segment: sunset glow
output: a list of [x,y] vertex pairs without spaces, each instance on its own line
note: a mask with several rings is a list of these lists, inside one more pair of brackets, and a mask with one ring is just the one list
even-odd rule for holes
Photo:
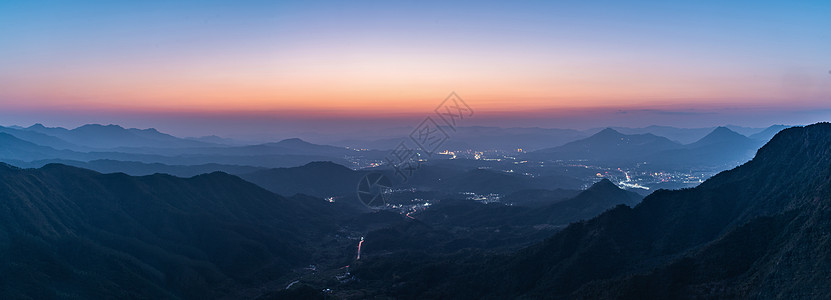
[[105,111],[116,113],[205,113],[235,115],[267,113],[297,117],[360,117],[383,114],[417,115],[429,110],[449,91],[458,91],[484,114],[572,109],[638,109],[748,107],[816,109],[831,109],[831,61],[827,60],[831,49],[831,6],[826,2],[768,3],[609,3],[589,6],[570,2],[531,2],[520,5],[474,2],[453,4],[417,2],[383,4],[362,2],[313,4],[265,2],[240,8],[231,2],[144,2],[140,3],[88,2],[80,4],[36,2],[0,3],[0,91],[0,103],[6,111],[56,110],[66,112]]

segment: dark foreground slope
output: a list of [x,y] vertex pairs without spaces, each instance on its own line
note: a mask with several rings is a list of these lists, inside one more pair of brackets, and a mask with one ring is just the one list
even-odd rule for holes
[[[541,243],[507,256],[463,257],[408,265],[408,270],[394,270],[396,276],[379,292],[403,298],[567,298],[669,299],[674,298],[831,298],[831,124],[823,123],[786,129],[761,148],[753,160],[732,170],[723,172],[693,189],[654,192],[634,208],[620,206],[588,221],[575,223]],[[364,261],[356,273],[378,277],[379,267],[390,260]]]
[[235,290],[277,278],[285,274],[290,268],[309,263],[310,251],[305,249],[310,242],[335,229],[330,220],[336,218],[320,199],[283,198],[236,177],[222,173],[213,173],[186,179],[163,175],[133,177],[122,174],[103,174],[67,166],[52,164],[39,169],[21,169],[0,164],[0,299],[100,298],[213,298]]

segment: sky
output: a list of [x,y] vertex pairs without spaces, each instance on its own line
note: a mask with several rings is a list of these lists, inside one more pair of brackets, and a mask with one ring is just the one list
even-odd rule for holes
[[304,132],[356,131],[366,127],[410,126],[428,114],[453,90],[477,113],[469,125],[562,127],[569,128],[663,125],[694,127],[728,124],[755,126],[810,123],[831,118],[831,1],[493,1],[76,1],[0,1],[0,125],[30,125],[34,123],[70,127],[88,123],[114,123],[132,127],[154,127],[182,135],[300,134]]

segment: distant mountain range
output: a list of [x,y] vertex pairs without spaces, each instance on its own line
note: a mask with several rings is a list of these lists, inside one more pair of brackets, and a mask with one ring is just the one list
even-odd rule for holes
[[[113,166],[115,161],[124,162],[122,172],[138,175],[148,174],[151,170],[168,173],[193,175],[194,165],[201,165],[200,170],[211,171],[222,171],[231,170],[236,166],[260,167],[267,168],[303,165],[309,162],[327,160],[349,165],[345,157],[365,157],[369,159],[380,159],[387,152],[356,151],[341,147],[313,144],[295,138],[283,140],[279,142],[254,145],[230,145],[180,138],[160,132],[154,129],[126,129],[116,125],[103,125],[91,124],[72,129],[46,127],[39,124],[28,127],[0,127],[0,160],[11,164],[40,167],[37,162],[47,163],[57,161],[62,161],[95,169],[102,166],[104,161],[109,161],[108,165]],[[97,170],[110,171],[105,166]],[[83,164],[91,161],[99,161],[94,164]]]
[[683,146],[666,138],[650,134],[643,134],[625,135],[611,128],[607,128],[587,138],[568,143],[562,146],[536,151],[527,156],[534,158],[546,158],[566,160],[586,160],[606,162],[636,161],[647,157],[652,154],[674,149],[679,149]]
[[[451,138],[445,142],[444,148],[452,150],[472,149],[489,150],[515,151],[520,148],[527,152],[561,146],[567,143],[586,138],[607,128],[595,128],[584,130],[545,128],[532,127],[528,128],[508,128],[477,126],[464,127],[446,128],[445,130],[453,133]],[[666,138],[680,144],[687,144],[695,142],[713,131],[717,127],[689,128],[680,128],[668,126],[653,126],[639,128],[623,127],[610,127],[615,131],[628,135],[650,134]],[[391,138],[373,139],[362,139],[358,138],[339,140],[332,140],[332,144],[356,148],[377,149],[394,149],[410,131],[397,129],[390,132],[400,132]],[[750,136],[765,143],[778,131],[788,127],[783,125],[776,125],[766,128],[755,128],[727,125],[726,127],[743,135]]]
[[[648,133],[644,134],[624,134],[610,128],[605,129],[587,138],[568,143],[562,146],[540,150],[527,154],[525,158],[540,160],[585,160],[593,162],[616,164],[639,164],[646,163],[668,168],[694,166],[734,166],[749,160],[755,151],[764,142],[749,138],[724,127],[717,127],[708,134],[697,141],[689,144],[683,145],[663,137]],[[762,133],[756,137],[764,138],[771,131],[776,129],[773,128]]]
[[179,138],[166,134],[160,132],[153,128],[147,129],[137,129],[133,128],[127,129],[117,125],[111,125],[87,124],[71,130],[59,127],[46,127],[40,124],[35,125],[19,130],[24,131],[35,132],[54,137],[75,145],[80,145],[87,148],[108,149],[119,148],[123,147],[162,148],[203,147],[210,146],[220,146],[219,144],[207,143]]
[[[561,299],[584,298],[651,299],[702,298],[714,299],[735,298],[802,298],[821,299],[831,297],[831,281],[827,275],[831,266],[827,246],[831,240],[831,183],[831,123],[785,129],[759,150],[752,160],[734,169],[720,173],[695,188],[673,191],[661,190],[650,195],[635,207],[619,206],[591,220],[575,223],[543,242],[509,255],[489,256],[464,255],[423,258],[408,256],[410,268],[403,268],[384,257],[364,260],[355,273],[368,278],[382,278],[393,273],[397,275],[384,286],[376,285],[383,294],[406,298],[444,297],[458,299],[499,298],[540,298]],[[718,141],[734,134],[722,129],[709,141]],[[434,274],[442,274],[441,280],[434,280]]]
[[[296,138],[288,139],[279,142],[251,145],[240,145],[232,140],[214,136],[201,138],[180,138],[152,129],[123,128],[117,125],[88,124],[74,129],[51,127],[36,124],[29,127],[0,127],[0,134],[6,134],[0,142],[0,161],[21,165],[39,161],[47,162],[56,160],[87,162],[96,160],[129,162],[155,165],[162,164],[167,166],[157,169],[161,172],[172,172],[176,174],[192,174],[188,171],[177,171],[175,166],[212,165],[232,165],[271,168],[299,166],[314,161],[331,161],[345,165],[351,164],[345,158],[349,157],[380,161],[389,153],[385,150],[369,151],[357,151],[343,147],[313,144]],[[685,141],[691,136],[699,135],[704,129],[686,129],[661,126],[652,126],[641,128],[622,128],[601,130],[589,136],[593,130],[580,131],[567,129],[477,127],[459,127],[445,146],[449,148],[470,149],[500,149],[512,152],[544,148],[534,154],[548,153],[559,159],[592,159],[606,161],[639,160],[648,154],[679,148],[678,140]],[[369,141],[344,142],[354,149],[393,149],[402,139],[389,139],[386,144]],[[760,144],[786,126],[776,125],[754,133],[751,139],[758,140]],[[143,174],[154,167],[144,166],[140,168],[123,170],[130,174]],[[735,127],[752,133],[749,128]],[[214,170],[230,170],[223,167]]]

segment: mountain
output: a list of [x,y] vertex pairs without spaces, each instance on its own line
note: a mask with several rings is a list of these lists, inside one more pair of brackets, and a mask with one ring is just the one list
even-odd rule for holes
[[542,128],[535,127],[527,128],[520,128],[518,127],[508,128],[477,126],[471,126],[467,127],[457,127],[453,134],[453,138],[447,141],[447,149],[493,149],[513,152],[522,149],[525,151],[530,151],[558,146],[578,139],[585,138],[587,135],[579,131],[570,129]]
[[772,125],[762,131],[749,136],[749,138],[766,143],[775,135],[782,130],[792,127],[793,126],[781,125]]
[[752,158],[754,152],[762,143],[735,132],[725,127],[717,127],[709,133],[695,142],[686,145],[682,145],[652,134],[643,134],[627,135],[610,128],[605,129],[588,138],[569,143],[559,147],[536,151],[528,154],[524,158],[540,160],[585,160],[596,163],[619,165],[632,165],[646,163],[653,168],[668,170],[699,168],[707,169],[712,168],[722,169],[726,167],[733,167]]
[[[277,157],[288,158],[292,156],[299,157],[317,157],[321,160],[336,160],[340,162],[345,162],[344,157],[365,157],[379,159],[388,153],[379,151],[358,151],[342,147],[315,144],[307,142],[297,138],[292,138],[277,142],[252,145],[234,146],[221,146],[174,148],[155,148],[151,147],[131,148],[118,148],[113,150],[135,154],[141,154],[187,157],[211,157],[218,158],[217,162],[233,157],[241,158],[246,157],[257,157],[261,160],[269,159],[269,157]],[[264,166],[255,162],[255,166]],[[306,160],[303,164],[310,162]]]
[[754,134],[758,133],[764,130],[766,128],[761,128],[749,127],[734,125],[726,125],[722,127],[725,127],[729,129],[742,135],[748,136]]
[[[245,167],[249,173],[258,167],[265,168],[285,167],[302,165],[314,161],[333,161],[343,164],[350,164],[348,158],[378,159],[387,154],[374,151],[356,151],[340,147],[313,144],[297,139],[290,139],[275,143],[245,146],[233,146],[212,144],[182,139],[158,132],[154,129],[125,129],[116,125],[87,125],[71,130],[60,128],[47,128],[40,124],[23,129],[0,127],[0,161],[17,165],[36,166],[38,161],[63,161],[75,165],[85,162],[100,160],[95,164],[82,166],[94,168],[107,172],[114,171],[111,167],[118,160],[125,169],[119,171],[135,174],[145,174],[149,171],[172,173],[178,175],[194,175],[194,170],[243,172]],[[60,148],[58,149],[22,139],[27,138]],[[203,167],[189,167],[198,165]]]
[[55,137],[73,144],[91,148],[103,149],[124,148],[171,148],[216,146],[218,145],[202,142],[178,138],[158,131],[154,129],[126,129],[117,125],[110,125],[88,124],[71,130],[58,127],[46,127],[41,124],[36,124],[23,130],[33,132]]
[[33,131],[25,130],[25,128],[19,127],[4,127],[0,126],[0,133],[5,133],[13,136],[19,139],[27,141],[38,145],[45,146],[60,150],[84,150],[89,148],[74,144],[53,136]]
[[535,158],[542,158],[568,160],[579,160],[583,159],[604,162],[627,162],[635,160],[640,160],[649,156],[650,154],[668,150],[681,148],[683,146],[666,138],[650,134],[625,135],[611,128],[607,128],[587,138],[568,143],[562,146],[539,150],[531,153],[526,157]]
[[184,165],[170,165],[158,163],[146,163],[131,161],[124,161],[104,159],[93,160],[89,162],[73,160],[55,159],[28,161],[19,161],[4,159],[0,159],[11,165],[24,168],[39,168],[49,164],[57,163],[96,171],[102,173],[117,173],[121,172],[133,176],[142,176],[160,173],[181,177],[190,177],[202,174],[212,173],[218,171],[236,175],[250,173],[265,169],[258,167],[234,165],[212,164]]
[[695,142],[687,145],[688,148],[696,148],[707,147],[717,145],[722,145],[745,144],[754,143],[751,139],[726,127],[717,127],[706,136]]
[[[668,126],[661,126],[654,125],[640,128],[617,127],[613,127],[614,130],[624,134],[644,134],[648,133],[664,137],[682,144],[688,144],[699,140],[713,130],[713,128],[680,128]],[[600,131],[598,128],[594,130]]]
[[22,160],[27,161],[60,157],[69,159],[82,157],[82,154],[67,150],[58,150],[50,147],[38,145],[18,138],[8,133],[0,133],[0,158],[11,160]]
[[105,174],[52,163],[39,169],[22,169],[0,164],[0,269],[4,275],[0,281],[0,298],[216,298],[252,286],[258,286],[286,275],[293,268],[313,263],[314,249],[326,249],[320,243],[327,243],[326,234],[335,230],[334,221],[343,216],[323,200],[304,197],[284,198],[234,176],[222,173],[212,173],[185,179],[164,175],[133,177],[122,174]]
[[[616,298],[620,299],[733,298],[799,298],[822,299],[831,297],[831,256],[827,250],[831,240],[831,123],[821,123],[808,126],[785,129],[759,150],[752,160],[734,169],[720,173],[694,188],[673,191],[661,190],[649,195],[635,207],[619,206],[587,221],[574,223],[543,242],[509,255],[478,257],[474,255],[427,259],[413,262],[414,257],[399,257],[411,266],[430,265],[406,270],[383,259],[363,261],[357,276],[364,276],[365,272],[383,272],[371,276],[378,278],[394,272],[397,277],[386,288],[378,286],[383,293],[403,298],[419,297],[423,298],[442,297],[461,299],[486,298]],[[442,274],[441,281],[430,279],[428,274]]]
[[762,144],[760,141],[754,140],[725,127],[717,127],[710,133],[696,142],[686,145],[682,148],[669,150],[654,154],[650,157],[649,162],[660,166],[669,167],[685,168],[689,166],[703,167],[707,166],[716,167],[734,167],[749,160],[753,157],[754,153]]
[[525,220],[540,220],[535,222],[550,224],[567,224],[571,222],[592,218],[609,209],[618,205],[624,205],[633,207],[641,201],[642,197],[636,193],[621,189],[609,180],[604,178],[573,198],[554,203],[547,206],[534,210],[532,214]]

